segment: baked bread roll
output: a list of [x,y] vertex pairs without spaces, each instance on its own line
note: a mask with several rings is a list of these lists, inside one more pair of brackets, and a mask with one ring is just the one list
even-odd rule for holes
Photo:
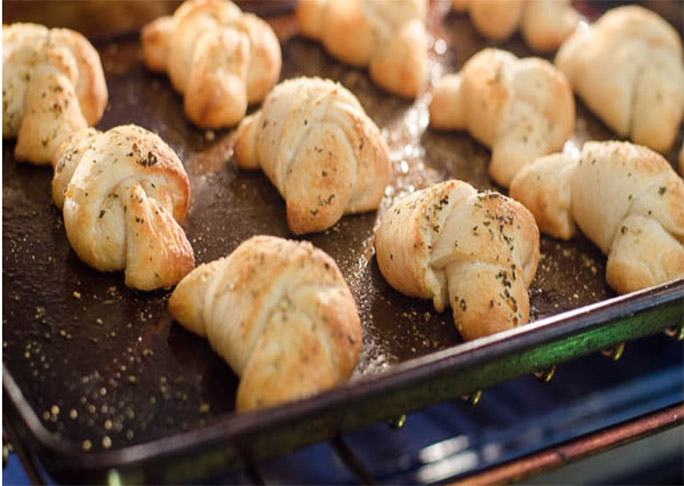
[[143,53],[146,66],[151,70],[167,72],[175,89],[184,96],[184,110],[189,119],[196,125],[203,128],[220,128],[234,125],[244,117],[248,104],[260,102],[279,78],[282,60],[279,41],[270,26],[255,15],[242,13],[238,7],[228,0],[187,0],[170,16],[162,17],[145,26],[142,32]]
[[355,96],[340,84],[317,78],[296,78],[284,82],[275,87],[266,99],[262,109],[244,120],[237,130],[235,154],[239,167],[249,169],[262,169],[284,197],[287,207],[287,220],[292,233],[299,234],[322,231],[332,226],[345,214],[362,212],[377,209],[389,180],[390,171],[389,150],[377,127],[366,114]]
[[2,45],[3,65],[3,138],[17,138],[15,158],[38,164],[49,164],[52,154],[66,137],[74,132],[95,124],[100,120],[106,106],[108,95],[99,55],[93,47],[80,33],[67,29],[49,29],[41,25],[26,23],[3,25]]
[[424,85],[426,73],[427,51],[427,34],[424,23],[427,10],[427,0],[299,0],[296,12],[302,34],[314,40],[320,40],[331,55],[351,65],[369,68],[371,79],[380,87],[392,93],[409,98],[416,97]]
[[508,52],[496,49],[484,49],[468,60],[459,73],[444,76],[435,86],[430,107],[430,125],[436,129],[466,130],[475,138],[493,151],[489,171],[490,175],[498,184],[507,187],[518,170],[538,157],[561,149],[575,127],[575,107],[571,88],[565,77],[548,62],[538,58],[519,59]]
[[660,152],[666,152],[671,148],[678,133],[684,112],[684,73],[681,38],[674,28],[653,12],[637,6],[629,6],[611,9],[587,30],[579,31],[566,40],[556,56],[555,64],[568,78],[574,90],[594,113],[621,137],[630,137],[636,144],[641,144]]
[[520,29],[527,44],[534,50],[545,51],[557,49],[562,43],[575,29],[580,19],[579,13],[572,8],[570,0],[452,0],[452,7],[458,11],[468,11],[472,21],[478,31],[486,37],[499,41],[504,41]]
[[184,167],[173,150],[156,135],[134,125],[126,125],[113,128],[104,133],[89,129],[77,132],[68,138],[56,152],[53,159],[54,173],[52,188],[54,202],[62,210],[67,237],[72,247],[81,260],[98,270],[104,272],[125,271],[125,285],[136,289],[147,290],[172,287],[195,266],[193,251],[180,224],[187,213],[190,194],[189,182]]
[[576,231],[575,225],[608,256],[606,278],[609,285],[619,293],[628,293],[675,279],[684,275],[684,181],[678,177],[668,162],[658,154],[644,147],[624,142],[588,142],[584,146],[579,157],[564,153],[541,158],[521,171],[514,180],[510,189],[511,196],[521,201],[534,215],[541,230],[557,238],[570,239]]
[[454,321],[462,337],[467,341],[525,324],[529,321],[529,305],[528,288],[534,278],[539,258],[539,233],[533,217],[522,205],[495,192],[479,192],[463,181],[450,180],[416,192],[394,203],[383,218],[375,236],[375,247],[380,270],[390,285],[405,295],[433,300],[435,309],[440,312],[449,304],[452,309]]
[[362,339],[361,326],[354,300],[334,260],[325,253],[306,242],[297,242],[269,236],[256,236],[245,241],[229,256],[200,266],[181,281],[171,295],[169,306],[172,316],[188,330],[208,339],[212,348],[225,359],[240,379],[235,407],[239,411],[253,410],[307,397],[334,386],[349,377],[357,363]]

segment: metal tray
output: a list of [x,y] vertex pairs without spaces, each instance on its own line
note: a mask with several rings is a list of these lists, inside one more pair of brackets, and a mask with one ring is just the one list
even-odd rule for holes
[[[567,243],[541,237],[542,260],[530,293],[533,324],[469,343],[461,343],[449,312],[437,314],[429,301],[406,298],[387,286],[371,253],[374,224],[395,198],[432,182],[451,177],[467,180],[480,188],[493,187],[486,173],[489,151],[464,133],[438,133],[427,128],[427,98],[411,102],[395,98],[372,85],[366,73],[332,60],[319,45],[298,37],[292,15],[271,18],[283,45],[283,79],[302,74],[337,79],[353,91],[387,137],[392,153],[394,177],[379,212],[346,217],[330,231],[306,237],[337,261],[356,298],[364,328],[364,344],[360,363],[350,383],[310,399],[248,414],[233,413],[237,378],[205,342],[172,322],[166,308],[169,292],[140,293],[126,288],[121,275],[100,273],[84,265],[68,246],[60,214],[50,198],[51,168],[17,164],[13,158],[14,142],[3,141],[3,419],[16,442],[54,478],[64,482],[191,482],[360,427],[479,390],[496,383],[681,324],[684,280],[616,299],[604,281],[605,257],[582,236]],[[226,255],[248,236],[260,233],[288,236],[283,200],[262,173],[238,171],[232,157],[231,131],[198,131],[183,117],[181,97],[173,91],[166,77],[147,72],[142,65],[137,34],[98,42],[111,98],[99,129],[133,122],[158,132],[182,157],[191,180],[192,204],[185,226],[199,264]],[[446,5],[440,3],[432,10],[430,25],[435,38],[430,71],[432,78],[454,70],[487,43],[475,33],[467,18],[452,13],[443,18]],[[576,142],[610,138],[612,134],[579,103]],[[517,36],[503,46],[519,55],[531,54]]]

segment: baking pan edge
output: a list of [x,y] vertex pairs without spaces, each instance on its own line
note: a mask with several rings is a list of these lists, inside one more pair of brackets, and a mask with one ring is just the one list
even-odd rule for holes
[[3,363],[3,381],[5,417],[18,434],[15,439],[30,442],[47,471],[59,480],[96,482],[105,480],[113,472],[131,483],[166,481],[180,482],[242,466],[252,461],[282,453],[348,431],[449,399],[617,344],[681,325],[684,301],[684,278],[657,287],[611,299],[543,319],[530,324],[402,363],[383,373],[364,377],[308,399],[252,413],[228,415],[203,428],[178,434],[117,450],[87,453],[77,444],[59,441],[47,430],[26,401],[12,376]]

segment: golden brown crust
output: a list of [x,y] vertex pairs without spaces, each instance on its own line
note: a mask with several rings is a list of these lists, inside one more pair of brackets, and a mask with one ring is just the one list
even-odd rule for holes
[[511,187],[511,195],[521,200],[534,213],[543,231],[565,238],[572,235],[562,232],[565,221],[572,227],[576,224],[608,257],[606,276],[608,284],[621,294],[666,282],[684,276],[684,183],[664,158],[648,148],[625,142],[588,142],[584,146],[578,159],[564,154],[542,158],[529,166],[516,177]]
[[293,233],[299,234],[322,231],[332,226],[345,214],[368,211],[378,207],[389,179],[390,164],[388,148],[377,127],[365,113],[355,96],[339,84],[317,78],[296,78],[281,83],[272,90],[260,111],[245,119],[237,129],[235,154],[239,167],[253,169],[261,167],[286,200],[288,225]]
[[107,89],[102,66],[98,53],[88,41],[88,40],[79,33],[68,29],[52,29],[50,33],[52,43],[63,44],[68,46],[75,60],[78,71],[78,79],[75,88],[83,116],[86,120],[89,126],[94,126],[102,118],[108,99]]
[[259,59],[259,62],[250,62],[247,74],[247,97],[250,104],[261,102],[279,79],[282,61],[281,56],[272,53],[280,53],[280,43],[267,22],[252,14],[244,14],[239,25],[240,29],[245,32],[250,40],[250,53],[251,59]]
[[15,158],[38,164],[49,164],[53,152],[66,137],[73,133],[98,122],[104,111],[107,101],[107,90],[99,57],[92,45],[79,33],[66,29],[48,29],[40,25],[18,23],[3,27],[3,138],[17,138]]
[[299,27],[303,35],[310,38],[317,39],[321,38],[321,33],[325,24],[323,23],[326,0],[299,0],[295,12]]
[[581,158],[572,180],[573,213],[581,230],[601,248],[604,253],[608,254],[615,238],[620,233],[622,220],[629,214],[637,214],[653,218],[680,241],[684,240],[684,184],[664,158],[652,150],[626,142],[587,142],[582,149]]
[[517,173],[511,184],[509,194],[514,199],[522,203],[534,216],[538,226],[541,231],[554,237],[566,240],[572,238],[576,231],[572,210],[571,187],[570,180],[578,162],[577,159],[568,154],[557,153],[539,158],[535,162],[524,167]]
[[478,31],[487,37],[496,40],[501,41],[505,40],[509,37],[517,30],[525,5],[525,0],[507,0],[505,3],[499,0],[478,0],[470,2],[469,9],[471,18]]
[[682,64],[682,48],[681,39],[673,27],[653,12],[638,6],[628,6],[611,9],[585,31],[578,31],[565,42],[556,57],[555,64],[567,76],[575,91],[595,114],[620,136],[629,137],[636,143],[645,145],[656,151],[665,152],[671,148],[677,136],[684,113],[684,68]]
[[425,39],[425,29],[422,20],[417,19],[405,24],[380,53],[372,58],[369,67],[371,77],[377,85],[386,90],[406,98],[414,98],[422,90],[426,68]]
[[439,129],[465,129],[475,138],[492,149],[492,158],[489,168],[490,175],[500,185],[509,186],[516,172],[540,156],[560,150],[574,129],[575,121],[575,107],[571,88],[564,75],[543,59],[535,58],[518,59],[514,55],[502,50],[488,48],[479,52],[466,62],[460,73],[443,77],[434,88],[430,111],[430,125]]
[[409,98],[416,97],[425,84],[427,49],[427,35],[424,24],[427,7],[426,0],[382,0],[373,2],[366,0],[333,1],[329,0],[301,0],[297,7],[297,18],[303,35],[322,42],[328,52],[335,57],[349,64],[360,67],[369,67],[371,79],[382,88],[392,93]]
[[449,181],[444,183],[433,185],[423,190],[415,192],[398,201],[388,210],[375,234],[376,255],[381,272],[390,285],[405,295],[427,299],[433,299],[435,307],[441,312],[447,304],[447,293],[430,264],[430,259],[434,240],[438,231],[444,227],[444,223],[454,204],[459,203],[465,196],[459,194],[459,191],[467,195],[476,191],[462,181]]
[[570,0],[452,0],[452,7],[458,11],[468,11],[477,30],[484,36],[497,41],[503,41],[507,39],[520,28],[528,45],[534,50],[545,51],[557,49],[568,36],[572,33],[580,19],[579,15],[570,4]]
[[520,27],[526,42],[532,49],[539,51],[552,51],[558,49],[577,27],[580,20],[580,15],[571,5],[569,0],[562,1],[556,0],[534,0],[528,2],[522,16]]
[[453,9],[459,12],[462,12],[467,11],[468,8],[470,3],[470,0],[451,0],[451,4],[452,8]]
[[248,103],[257,103],[263,100],[269,90],[278,80],[282,62],[279,42],[269,25],[254,15],[244,14],[232,2],[224,0],[187,0],[176,11],[172,17],[163,17],[152,22],[143,28],[142,37],[144,60],[149,69],[157,71],[167,71],[175,89],[185,95],[184,104],[186,115],[196,125],[203,128],[218,128],[235,125],[245,116]]
[[173,150],[156,135],[133,125],[125,125],[100,133],[91,129],[76,133],[66,140],[54,155],[53,200],[63,210],[66,233],[72,247],[84,262],[101,271],[125,271],[126,286],[143,290],[172,287],[195,266],[193,251],[180,225],[187,212],[190,194],[189,182],[183,166]]
[[361,344],[361,325],[353,298],[333,259],[307,242],[296,242],[268,236],[256,236],[244,242],[228,257],[200,266],[179,283],[169,302],[170,312],[178,322],[190,330],[208,338],[210,344],[229,364],[241,378],[237,399],[237,410],[244,411],[266,407],[309,396],[336,385],[349,377],[357,363]]
[[[225,29],[211,36],[203,36],[196,44],[193,64],[184,99],[184,110],[189,119],[196,125],[203,128],[215,128],[239,121],[246,112],[248,104],[245,82],[247,76],[250,51],[248,38],[233,29]],[[226,76],[226,72],[231,72],[233,76]]]
[[533,279],[539,259],[539,234],[533,217],[523,206],[495,192],[477,193],[473,187],[463,181],[446,181],[417,192],[398,201],[387,211],[376,233],[375,246],[381,272],[390,285],[406,295],[432,299],[436,309],[441,312],[448,304],[452,309],[455,324],[464,339],[473,339],[527,323],[529,318],[529,300],[527,289]]
[[175,24],[173,16],[163,16],[145,25],[142,30],[141,35],[141,40],[144,62],[147,68],[153,71],[164,72],[167,70],[167,64],[169,44],[168,40]]
[[[606,270],[606,282],[619,293],[623,294],[639,290],[679,278],[684,277],[684,253],[681,239],[677,240],[672,234],[667,232],[659,222],[651,218],[637,215],[629,215],[623,220],[620,231],[616,237],[609,254]],[[680,192],[680,202],[684,197],[684,192]]]

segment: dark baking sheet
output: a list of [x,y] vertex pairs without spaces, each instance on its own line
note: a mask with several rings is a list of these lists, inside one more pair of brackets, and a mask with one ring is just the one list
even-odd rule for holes
[[[37,439],[45,450],[42,460],[67,470],[77,464],[103,471],[105,465],[178,453],[191,442],[197,447],[228,437],[237,430],[266,430],[290,415],[277,409],[250,417],[232,413],[238,379],[204,341],[171,322],[166,307],[169,292],[140,293],[124,287],[122,275],[100,273],[84,265],[71,250],[65,236],[61,215],[50,199],[51,168],[17,164],[12,155],[15,143],[3,141],[3,357],[5,386],[23,426],[33,413],[41,423],[28,423],[29,439],[36,440],[36,426],[43,430]],[[354,92],[388,138],[394,169],[393,180],[379,212],[346,217],[329,231],[305,237],[336,259],[356,298],[364,328],[363,354],[352,381],[337,398],[342,409],[360,415],[361,409],[343,405],[358,392],[373,395],[373,390],[396,402],[388,393],[401,383],[436,375],[444,369],[439,357],[472,356],[484,342],[461,346],[449,311],[438,315],[430,302],[406,298],[386,285],[371,254],[374,224],[395,198],[435,181],[452,177],[469,181],[479,188],[493,187],[486,173],[489,151],[464,133],[438,133],[427,128],[427,98],[411,102],[395,98],[372,85],[366,73],[334,61],[315,43],[299,38],[291,15],[271,19],[282,41],[284,66],[281,78],[310,74],[338,80]],[[144,70],[136,34],[98,43],[111,98],[99,128],[104,129],[133,122],[159,133],[182,157],[191,180],[192,203],[185,227],[199,264],[226,255],[248,236],[262,233],[289,237],[282,198],[262,173],[239,171],[232,159],[231,131],[199,131],[183,115],[181,97],[173,91],[167,78]],[[531,291],[532,319],[537,320],[614,297],[604,282],[605,257],[582,236],[565,243],[542,236],[542,258]],[[431,28],[438,40],[431,54],[431,78],[454,70],[485,44],[464,16],[450,14],[440,21],[444,5],[432,11]],[[633,301],[625,300],[603,319],[629,316],[629,301],[633,312],[670,304],[669,321],[651,325],[645,333],[669,326],[684,293],[682,282]],[[576,144],[588,138],[607,139],[613,135],[579,103]],[[294,447],[332,434],[343,426],[319,427],[308,439],[299,428],[286,445]],[[449,397],[449,393],[423,392],[425,396],[387,410],[386,415]],[[239,442],[248,456],[272,454],[276,449]],[[571,318],[554,336],[577,334],[583,321]],[[517,36],[503,46],[519,55],[531,54]],[[303,403],[301,410],[314,410],[327,402],[322,396]],[[70,454],[74,464],[58,460],[54,447]],[[605,343],[640,334],[635,330],[630,334],[613,333]],[[382,410],[365,414],[366,420],[382,418]],[[499,338],[495,354],[508,352]],[[183,431],[199,432],[192,441]],[[528,332],[522,329],[516,335],[526,340]],[[528,368],[522,366],[510,368],[519,374]],[[530,345],[517,340],[521,350]],[[455,361],[447,369],[459,370]],[[94,454],[106,450],[117,455]],[[595,345],[574,353],[589,352]],[[222,463],[236,462],[223,456]]]

